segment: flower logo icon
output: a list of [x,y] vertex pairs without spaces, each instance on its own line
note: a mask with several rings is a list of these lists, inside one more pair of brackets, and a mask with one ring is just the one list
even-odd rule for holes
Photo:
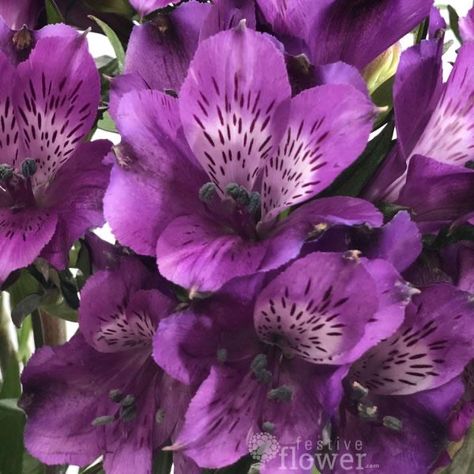
[[268,433],[264,432],[260,432],[252,435],[248,440],[248,448],[252,458],[262,463],[265,463],[273,459],[277,455],[280,450],[280,445],[276,437]]

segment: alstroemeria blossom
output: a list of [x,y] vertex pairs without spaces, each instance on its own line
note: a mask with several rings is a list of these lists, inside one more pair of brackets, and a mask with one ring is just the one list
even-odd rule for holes
[[30,264],[41,254],[57,267],[64,267],[71,244],[89,228],[102,224],[102,197],[108,180],[109,168],[101,163],[110,146],[108,141],[82,142],[94,122],[99,101],[99,77],[93,60],[88,52],[86,40],[78,34],[60,37],[46,37],[39,40],[28,59],[16,67],[0,52],[1,85],[0,90],[1,127],[0,132],[0,255],[0,281],[5,279],[11,271]]
[[3,0],[0,4],[0,17],[8,26],[10,28],[14,30],[18,30],[25,26],[33,29],[36,25],[37,18],[43,6],[41,1],[35,0]]
[[[408,474],[429,472],[445,449],[448,437],[448,420],[450,411],[462,395],[463,387],[459,379],[464,368],[474,355],[472,340],[474,333],[474,305],[471,295],[446,284],[437,284],[423,290],[408,307],[405,321],[395,334],[385,340],[369,351],[352,367],[347,380],[346,412],[338,425],[338,434],[349,443],[340,443],[344,450],[354,450],[354,440],[361,440],[366,454],[364,464],[380,465],[380,472],[389,473],[399,470]],[[333,472],[342,473],[342,469]]]
[[[222,288],[223,293],[234,285],[240,295],[244,291],[250,301],[240,302],[235,298],[229,298],[226,305],[211,304],[204,315],[185,313],[172,316],[160,324],[155,339],[154,358],[169,374],[186,383],[198,383],[208,373],[190,404],[183,427],[172,448],[182,450],[202,467],[223,467],[236,461],[247,452],[247,439],[253,433],[268,430],[275,435],[281,445],[294,445],[298,439],[316,440],[329,418],[335,411],[342,395],[342,379],[347,372],[347,366],[380,341],[394,333],[403,320],[404,312],[412,290],[389,263],[382,260],[359,259],[354,251],[343,254],[316,252],[294,262],[262,288],[240,288],[235,281]],[[269,463],[262,468],[265,473],[279,472],[278,464]],[[230,307],[235,313],[235,317],[228,317]]]
[[381,225],[380,214],[367,202],[351,198],[328,198],[306,203],[285,219],[277,216],[295,205],[303,204],[325,188],[356,159],[366,144],[375,110],[366,95],[349,85],[326,85],[307,90],[292,99],[283,55],[269,37],[242,26],[220,33],[200,43],[177,99],[160,92],[151,90],[129,92],[120,99],[114,117],[123,140],[117,151],[118,164],[114,167],[109,188],[105,198],[105,214],[115,234],[122,243],[143,254],[156,255],[160,271],[165,277],[182,286],[204,291],[216,290],[230,279],[277,267],[298,255],[301,246],[318,224],[325,223]]
[[[64,346],[52,348],[46,347],[36,352],[23,373],[24,394],[21,403],[28,416],[25,437],[26,448],[37,458],[48,464],[73,464],[85,466],[103,454],[105,471],[109,474],[152,473],[152,451],[169,441],[189,401],[189,390],[169,377],[151,359],[152,339],[159,321],[169,315],[176,303],[160,291],[161,279],[133,257],[126,257],[114,270],[97,272],[83,288],[80,312],[80,331]],[[189,468],[175,471],[181,474],[193,473],[191,462],[181,459]]]
[[[442,84],[441,67],[442,40],[430,40],[409,48],[402,55],[394,86],[394,106],[398,138],[398,142],[394,151],[389,157],[371,187],[368,196],[372,198],[410,205],[416,194],[402,189],[412,173],[411,185],[416,188],[417,196],[426,196],[426,191],[433,194],[432,202],[438,188],[442,187],[441,183],[437,186],[424,186],[424,191],[420,192],[420,169],[428,169],[423,175],[434,184],[440,175],[460,175],[450,179],[449,191],[438,197],[437,205],[451,209],[451,219],[457,217],[454,211],[457,205],[465,205],[463,197],[473,185],[463,186],[469,180],[466,176],[471,175],[471,183],[474,183],[474,171],[465,168],[474,158],[474,146],[472,129],[474,125],[474,110],[473,106],[474,88],[474,43],[466,42],[460,49],[447,83]],[[431,165],[417,162],[428,159],[438,162]],[[432,211],[436,211],[436,205],[424,204]],[[458,193],[458,199],[447,195]],[[420,214],[427,211],[420,208]]]

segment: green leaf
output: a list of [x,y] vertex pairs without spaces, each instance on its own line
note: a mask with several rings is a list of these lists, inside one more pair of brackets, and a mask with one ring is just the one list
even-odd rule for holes
[[99,462],[85,468],[80,469],[79,472],[81,474],[104,474],[104,472],[102,462]]
[[117,133],[117,130],[114,122],[108,111],[106,111],[99,120],[97,124],[97,127],[102,130],[110,132],[114,132]]
[[62,14],[60,10],[55,1],[56,0],[46,0],[45,3],[46,12],[48,24],[63,23],[65,22]]
[[25,450],[23,458],[23,463],[22,474],[44,474],[45,470],[43,465],[39,461],[33,457]]
[[82,2],[87,7],[92,10],[99,12],[106,13],[113,13],[128,18],[132,18],[135,13],[128,0],[82,0]]
[[460,34],[459,27],[459,16],[454,8],[450,5],[447,6],[449,17],[449,21],[450,27],[458,41],[462,44],[462,38]]
[[346,195],[347,196],[358,196],[367,184],[387,155],[392,147],[393,143],[392,136],[393,138],[394,125],[392,120],[385,127],[375,138],[370,141],[361,156],[357,159],[355,163],[348,168],[327,190],[320,194],[320,196]]
[[169,474],[171,471],[173,460],[172,453],[160,450],[155,456],[153,462],[153,471],[152,469],[153,474]]
[[116,55],[119,67],[119,71],[122,72],[125,58],[125,54],[123,46],[115,32],[104,22],[98,18],[94,16],[90,15],[89,18],[97,23],[98,25],[103,31],[109,40],[113,48]]
[[30,294],[13,307],[11,315],[12,320],[16,327],[20,328],[25,318],[29,315],[35,310],[39,308],[43,299],[43,294]]
[[18,400],[15,398],[7,398],[3,399],[0,399],[0,410],[12,411],[15,412],[23,413],[22,409],[17,405]]
[[446,469],[442,471],[442,474],[472,474],[474,471],[474,425],[465,437],[464,442],[462,446],[455,456],[452,462]]

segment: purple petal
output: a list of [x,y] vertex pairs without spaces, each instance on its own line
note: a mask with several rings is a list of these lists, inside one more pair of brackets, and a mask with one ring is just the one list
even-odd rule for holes
[[25,25],[32,29],[35,28],[38,15],[42,7],[41,2],[34,0],[8,0],[0,2],[0,15],[6,23],[11,29],[18,30]]
[[302,92],[292,99],[288,127],[279,146],[277,154],[268,159],[264,170],[262,204],[262,210],[265,220],[271,219],[284,209],[309,199],[332,183],[334,179],[358,157],[365,147],[372,127],[374,109],[367,97],[349,85],[325,85]]
[[139,12],[142,17],[145,16],[154,11],[165,7],[172,3],[168,0],[130,0],[130,4]]
[[123,261],[121,265],[113,271],[104,271],[96,273],[87,282],[82,291],[80,314],[80,320],[81,330],[88,342],[100,352],[117,352],[140,348],[144,348],[151,352],[151,344],[159,319],[169,314],[171,307],[171,301],[157,290],[152,289],[152,282],[150,272],[138,261],[131,258]]
[[393,93],[394,97],[397,132],[400,145],[406,159],[411,153],[427,124],[432,114],[441,93],[442,75],[442,42],[434,40],[422,42],[408,49],[402,53],[395,80]]
[[164,318],[160,323],[153,341],[153,356],[158,365],[164,369],[167,373],[184,384],[199,383],[206,375],[212,363],[217,362],[217,351],[219,347],[218,333],[210,318],[203,316],[198,316],[190,312],[186,312]]
[[365,331],[366,326],[376,313],[378,305],[375,283],[362,263],[343,257],[343,254],[316,252],[296,261],[274,279],[262,292],[258,298],[255,309],[255,326],[260,338],[265,341],[278,344],[286,353],[300,357],[310,362],[331,365],[351,362],[350,352],[360,341]]
[[435,7],[432,7],[430,12],[429,21],[429,37],[431,38],[436,37],[437,34],[445,30],[447,26],[445,21],[441,14],[439,9]]
[[353,376],[374,393],[386,395],[406,395],[438,387],[448,382],[461,373],[465,366],[474,355],[471,342],[474,330],[471,321],[474,314],[474,307],[468,293],[460,291],[450,285],[438,284],[424,290],[413,300],[413,304],[408,307],[405,321],[397,333],[368,352],[353,368]]
[[212,6],[209,13],[206,18],[201,29],[200,36],[200,41],[204,40],[217,33],[238,26],[241,20],[245,20],[247,27],[255,29],[256,25],[255,12],[255,5],[254,0],[216,0]]
[[438,162],[432,159],[421,156],[414,156],[410,162],[406,183],[401,192],[398,203],[414,209],[414,218],[425,232],[437,230],[441,225],[449,223],[472,210],[472,204],[474,197],[474,171],[469,169]]
[[123,96],[130,92],[144,90],[146,90],[150,88],[143,78],[138,73],[128,73],[117,76],[113,79],[110,87],[109,102],[109,114],[115,119],[117,116],[119,104]]
[[474,93],[474,70],[472,66],[474,59],[474,43],[468,41],[460,48],[456,61],[440,99],[421,137],[412,152],[413,155],[418,154],[430,157],[441,162],[461,166],[474,158],[474,145],[472,129],[474,125],[474,112],[471,99]]
[[362,247],[363,254],[369,258],[379,258],[384,259],[392,263],[398,271],[403,272],[414,262],[421,252],[422,248],[421,235],[416,224],[412,221],[408,212],[403,211],[398,213],[392,220],[381,228],[374,231],[374,240],[367,246]]
[[459,27],[462,38],[464,42],[470,41],[474,41],[474,8],[471,8],[466,16],[466,17],[460,19],[459,23]]
[[2,119],[2,126],[0,129],[0,164],[8,164],[15,166],[23,152],[19,133],[18,122],[15,115],[13,99],[13,89],[17,79],[15,68],[4,53],[0,50],[0,69],[2,73],[0,76],[0,108]]
[[366,65],[398,40],[408,33],[429,14],[432,4],[432,0],[383,0],[375,2],[364,2],[332,1],[326,0],[323,4],[315,13],[312,25],[308,30],[309,43],[312,49],[312,64],[319,64],[331,63],[340,60],[353,65],[360,69]]
[[35,184],[45,184],[73,154],[79,143],[90,129],[95,119],[100,96],[99,76],[92,58],[88,52],[86,40],[78,35],[75,38],[48,37],[38,41],[28,60],[18,66],[18,79],[15,90],[15,105],[24,143],[26,156],[35,159],[38,165],[38,170],[34,177]]
[[[240,25],[237,29],[220,33],[201,43],[192,62],[180,95],[180,109],[185,135],[196,157],[223,194],[228,183],[236,183],[250,190],[253,186],[263,159],[271,153],[283,133],[286,123],[286,107],[291,93],[283,56],[268,37]],[[272,71],[271,78],[263,71]]]
[[221,367],[214,367],[207,378],[199,388],[191,402],[187,411],[184,425],[175,443],[175,447],[183,449],[185,454],[190,457],[201,467],[217,468],[227,466],[235,462],[241,457],[248,454],[247,439],[251,434],[261,431],[257,424],[257,416],[261,405],[266,397],[266,387],[258,382],[250,376],[233,369]]
[[102,202],[109,179],[110,167],[102,164],[102,160],[109,151],[111,144],[106,139],[89,143],[81,144],[75,153],[59,171],[48,188],[44,200],[45,204],[54,208],[58,215],[58,225],[52,240],[42,252],[42,256],[59,269],[63,268],[67,265],[68,253],[74,242],[85,234],[87,230],[102,225],[104,221],[102,209]]
[[315,75],[317,84],[321,85],[324,84],[346,84],[351,85],[365,95],[368,94],[367,86],[359,71],[355,67],[340,61],[335,63],[319,65],[315,67]]
[[136,252],[147,255],[155,255],[156,243],[161,232],[176,216],[200,208],[202,204],[198,197],[200,187],[206,181],[206,177],[189,158],[192,155],[181,135],[176,100],[171,97],[157,91],[139,91],[126,94],[120,103],[116,119],[117,127],[122,136],[121,153],[125,155],[120,166],[115,166],[112,171],[110,184],[104,200],[104,213],[114,233],[121,243],[132,247]]
[[201,291],[215,291],[232,278],[240,276],[250,275],[258,271],[267,251],[266,241],[258,242],[248,240],[235,233],[229,233],[222,224],[198,214],[196,215],[179,217],[172,221],[159,237],[156,249],[157,261],[162,275],[166,278],[183,287]]
[[469,247],[462,246],[459,253],[459,274],[457,284],[458,287],[463,290],[474,294],[474,250]]
[[161,15],[152,21],[134,27],[130,39],[126,54],[125,73],[135,73],[146,83],[149,88],[163,91],[167,89],[179,91],[187,72],[190,61],[197,49],[200,31],[204,21],[210,10],[211,6],[193,1],[182,5],[166,15]]
[[0,252],[1,256],[0,263],[0,281],[4,281],[8,276],[11,271],[27,266],[33,262],[39,255],[42,250],[54,235],[56,229],[58,218],[55,212],[44,209],[27,208],[19,210],[13,211],[7,208],[0,208]]

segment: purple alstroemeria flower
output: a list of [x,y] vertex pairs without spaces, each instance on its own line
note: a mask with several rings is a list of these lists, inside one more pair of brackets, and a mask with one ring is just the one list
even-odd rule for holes
[[[197,383],[204,378],[189,406],[183,427],[171,449],[182,450],[200,466],[215,468],[229,465],[248,453],[247,443],[252,434],[267,431],[273,434],[282,446],[293,446],[298,439],[315,440],[337,407],[342,395],[342,378],[346,375],[348,365],[381,340],[393,334],[402,322],[411,289],[401,278],[392,265],[382,260],[370,261],[358,258],[356,253],[313,253],[291,264],[264,287],[261,276],[252,276],[250,285],[245,278],[228,283],[216,297],[226,300],[222,293],[238,294],[225,302],[213,303],[201,314],[189,312],[174,315],[160,323],[154,342],[154,359],[172,376],[185,383]],[[262,473],[280,472],[277,461],[263,465]],[[237,317],[229,318],[229,310]]]
[[177,99],[152,89],[129,92],[120,99],[114,118],[122,137],[122,144],[117,150],[118,165],[114,167],[105,200],[105,214],[117,238],[139,253],[156,256],[160,271],[166,278],[184,287],[202,291],[214,291],[232,278],[276,268],[297,255],[303,243],[320,222],[380,226],[382,218],[372,205],[362,200],[342,197],[321,199],[305,204],[285,218],[277,217],[293,206],[304,203],[328,186],[341,172],[355,160],[366,144],[374,113],[373,105],[363,93],[348,85],[325,85],[308,90],[292,99],[283,56],[270,38],[240,25],[237,29],[222,32],[201,42]]
[[[98,272],[89,279],[82,292],[79,332],[63,346],[42,348],[33,355],[22,375],[24,391],[21,404],[28,416],[25,434],[25,444],[30,453],[47,464],[72,464],[85,466],[103,454],[105,471],[110,474],[152,473],[152,451],[168,442],[185,410],[189,399],[189,390],[163,373],[152,359],[152,339],[159,321],[170,314],[176,302],[159,290],[163,284],[160,278],[133,257],[125,257],[114,270]],[[183,474],[193,472],[192,462],[181,459],[190,469],[177,471]]]
[[100,96],[99,76],[84,37],[76,34],[59,37],[48,37],[40,39],[28,59],[16,67],[0,52],[1,75],[0,106],[2,113],[0,136],[0,271],[0,281],[4,280],[11,271],[30,264],[40,255],[59,268],[64,267],[70,247],[87,229],[103,224],[102,200],[109,176],[109,167],[101,163],[111,147],[108,141],[83,142],[95,119]]
[[[429,473],[441,455],[442,458],[448,441],[448,420],[450,412],[463,393],[463,387],[460,376],[465,366],[474,355],[472,340],[474,333],[474,303],[470,294],[447,284],[437,284],[423,290],[408,307],[405,321],[395,334],[383,341],[365,354],[352,368],[347,378],[347,393],[334,434],[341,438],[339,457],[345,452],[355,454],[357,440],[362,444],[363,466],[378,466],[378,473],[391,473],[399,470],[408,474]],[[340,465],[334,470],[326,472],[344,473]]]
[[408,49],[402,55],[394,86],[394,107],[398,139],[398,144],[387,160],[366,194],[371,200],[384,200],[411,207],[416,211],[416,220],[431,223],[435,227],[441,223],[451,221],[474,209],[467,201],[472,202],[472,192],[474,181],[474,171],[467,168],[474,158],[473,143],[474,111],[472,99],[474,95],[474,43],[466,43],[460,48],[456,61],[446,84],[441,83],[441,66],[442,40],[429,40]]
[[147,15],[155,11],[163,8],[175,2],[168,0],[130,0],[130,4],[139,12],[142,17]]

